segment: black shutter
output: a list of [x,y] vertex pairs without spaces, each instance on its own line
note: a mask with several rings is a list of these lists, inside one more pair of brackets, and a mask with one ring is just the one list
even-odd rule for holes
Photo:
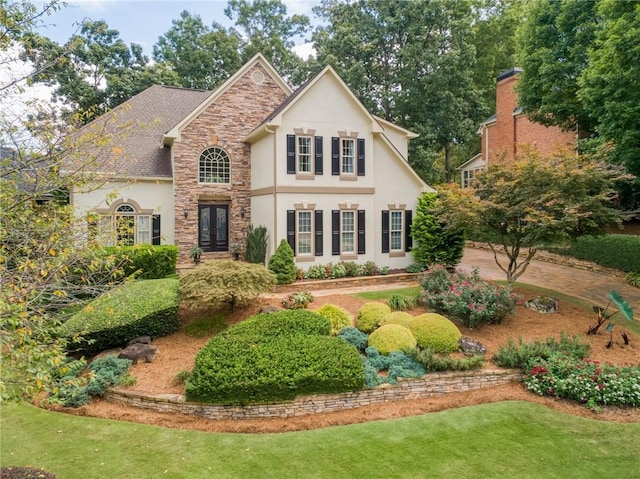
[[412,210],[406,210],[405,213],[405,251],[410,252],[412,248],[412,237],[411,233],[412,219]]
[[382,253],[388,253],[389,251],[389,210],[383,210],[382,213]]
[[315,142],[315,151],[314,149],[315,157],[315,175],[323,175],[323,136],[316,136],[314,140]]
[[365,139],[359,138],[357,141],[357,176],[365,176]]
[[296,250],[295,245],[295,214],[296,214],[295,210],[287,210],[287,241],[293,250],[295,255]]
[[152,245],[161,245],[161,215],[153,215],[152,220]]
[[332,144],[331,142],[332,147],[331,151],[332,169],[332,175],[340,175],[340,152],[339,154],[340,146],[340,139],[337,137],[332,137]]
[[296,170],[295,159],[296,161],[295,148],[296,146],[295,135],[287,135],[287,174],[295,174]]
[[358,219],[357,228],[357,250],[358,254],[365,254],[366,250],[365,220],[365,210],[358,210],[357,215]]
[[340,255],[340,210],[332,210],[332,255]]
[[323,256],[323,210],[316,210],[315,213],[315,256]]

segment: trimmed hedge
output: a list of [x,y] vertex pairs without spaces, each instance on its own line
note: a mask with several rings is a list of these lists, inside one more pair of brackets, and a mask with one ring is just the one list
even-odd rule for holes
[[593,262],[602,266],[617,269],[626,272],[640,273],[640,236],[632,235],[603,235],[601,236],[584,236],[579,238],[567,248],[548,248],[551,252]]
[[104,253],[107,257],[113,255],[116,264],[122,265],[123,271],[123,276],[127,277],[135,273],[138,273],[137,277],[143,279],[159,279],[176,274],[176,267],[178,255],[178,247],[173,245],[136,245],[132,246],[122,246],[108,247],[104,248]]
[[217,404],[242,405],[289,400],[303,394],[347,392],[361,390],[364,384],[364,371],[357,350],[343,341],[328,336],[329,322],[311,311],[290,310],[264,315],[259,315],[235,326],[215,337],[197,354],[192,374],[186,382],[185,395],[187,400]]
[[[89,355],[103,350],[121,346],[131,339],[143,335],[155,337],[167,335],[177,331],[180,325],[177,315],[179,303],[179,280],[173,278],[138,281],[124,284],[99,297],[73,316],[59,328],[59,334],[70,338],[70,349],[76,349],[80,352]],[[81,341],[72,341],[75,335],[82,337]]]
[[405,327],[409,327],[409,323],[415,318],[411,314],[403,311],[394,311],[382,317],[377,323],[381,326],[388,324],[395,324],[400,325]]
[[436,352],[452,352],[458,350],[458,342],[462,335],[457,326],[447,318],[437,313],[426,313],[412,319],[408,327],[413,334],[417,341],[418,346],[422,348],[428,348]]

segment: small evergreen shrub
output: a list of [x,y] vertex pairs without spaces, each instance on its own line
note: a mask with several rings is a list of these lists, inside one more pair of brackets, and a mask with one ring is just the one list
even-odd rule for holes
[[256,227],[250,225],[247,233],[245,258],[247,262],[257,264],[265,265],[268,242],[267,226],[260,226]]
[[378,274],[379,273],[379,269],[373,261],[368,261],[361,265],[359,265],[359,276],[373,276]]
[[317,335],[329,336],[330,332],[330,324],[328,320],[315,312],[304,310],[283,310],[272,313],[266,314],[259,314],[237,324],[221,333],[219,336],[226,336],[237,335],[250,336],[258,339],[276,336]]
[[510,288],[497,285],[491,282],[480,279],[478,271],[474,270],[471,274],[457,273],[450,273],[441,265],[432,265],[422,278],[421,283],[423,291],[420,301],[430,309],[459,321],[469,328],[473,328],[485,324],[500,323],[505,316],[514,310],[518,297],[512,292]]
[[276,277],[277,284],[281,285],[293,283],[296,279],[297,275],[293,250],[286,240],[283,239],[274,253],[269,260],[268,269],[274,273]]
[[123,277],[128,277],[135,274],[138,278],[145,279],[161,279],[176,274],[176,267],[178,255],[178,247],[173,245],[153,245],[138,244],[131,246],[124,246],[104,247],[102,255],[112,257],[116,264],[122,265],[122,273]]
[[315,311],[328,320],[331,324],[331,335],[336,336],[342,329],[353,325],[353,317],[345,310],[337,305],[327,304]]
[[406,267],[406,272],[409,273],[420,273],[426,270],[428,266],[418,263],[413,263]]
[[399,351],[408,352],[412,350],[416,347],[416,340],[411,332],[408,328],[394,324],[387,324],[375,330],[369,337],[368,345],[374,347],[381,353],[386,355],[394,351]]
[[[397,384],[399,378],[417,378],[422,377],[425,373],[424,367],[410,356],[400,351],[394,351],[387,355],[383,355],[374,347],[368,347],[365,355],[360,356],[365,367],[365,383],[367,388],[371,389],[381,384]],[[387,375],[380,375],[380,371],[386,371]]]
[[361,331],[368,334],[375,330],[378,326],[378,321],[384,316],[392,312],[388,305],[382,303],[370,302],[371,303],[366,303],[358,310],[356,321],[356,327]]
[[417,345],[422,348],[429,348],[436,352],[452,352],[458,350],[458,340],[463,336],[455,324],[451,322],[448,318],[436,313],[426,313],[412,319],[408,327],[417,341]]
[[[70,349],[74,349],[88,355],[107,349],[121,346],[131,339],[139,336],[148,335],[154,337],[161,337],[177,331],[180,326],[177,314],[179,303],[179,280],[174,278],[167,278],[126,283],[104,294],[84,307],[80,312],[74,315],[59,328],[59,335],[70,338]],[[83,339],[77,341],[73,340],[77,334]]]
[[343,262],[339,263],[342,264],[345,269],[346,275],[348,277],[357,277],[359,273],[359,269],[358,265],[354,262],[352,261],[348,261],[350,262]]
[[403,326],[408,328],[410,323],[414,318],[411,314],[401,311],[394,311],[382,317],[378,322],[379,326],[382,326],[388,324],[395,324]]
[[351,326],[349,326],[344,328],[338,333],[337,337],[342,340],[353,346],[360,352],[364,352],[367,346],[368,342],[368,335],[362,332],[356,328]]
[[308,292],[299,292],[297,293],[293,293],[284,298],[281,303],[285,309],[305,309],[309,303],[313,302],[314,298],[312,294]]
[[559,341],[554,338],[549,338],[545,340],[538,340],[531,342],[524,342],[521,337],[517,345],[510,337],[506,345],[501,346],[493,357],[493,361],[499,366],[507,368],[524,368],[530,363],[539,359],[546,359],[555,354],[561,355],[578,360],[588,356],[590,347],[581,337],[577,336],[569,337],[563,332],[560,337]]

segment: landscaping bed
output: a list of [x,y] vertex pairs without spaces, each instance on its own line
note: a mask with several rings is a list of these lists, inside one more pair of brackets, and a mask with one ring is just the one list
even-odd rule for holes
[[[103,400],[95,401],[76,412],[81,414],[204,430],[265,431],[280,431],[311,428],[423,413],[436,410],[507,399],[536,401],[572,413],[595,418],[620,421],[640,421],[640,412],[636,409],[606,407],[599,416],[579,404],[569,401],[537,396],[525,390],[521,383],[492,389],[450,394],[437,398],[419,399],[384,405],[371,406],[354,410],[290,419],[269,419],[242,421],[242,425],[229,421],[213,421],[196,417],[163,414],[111,404]],[[590,358],[603,362],[639,364],[640,360],[640,336],[630,333],[631,344],[623,347],[620,334],[624,328],[619,326],[615,330],[617,339],[611,350],[605,347],[610,335],[602,333],[594,336],[586,336],[586,331],[594,320],[589,311],[560,300],[560,309],[557,313],[545,315],[530,310],[521,305],[499,325],[486,325],[473,330],[460,326],[462,333],[481,341],[487,348],[485,368],[496,368],[489,358],[510,338],[528,341],[552,337],[559,338],[562,331],[570,335],[581,334],[591,345]],[[153,363],[140,363],[132,367],[132,375],[137,378],[136,384],[128,389],[153,394],[183,394],[183,386],[171,386],[172,379],[179,371],[192,369],[195,355],[207,342],[209,338],[193,338],[180,332],[153,341],[159,352]],[[340,306],[354,314],[366,300],[344,294],[340,295],[319,295],[309,306],[310,310],[318,309],[326,303]],[[228,315],[226,324],[234,324],[254,314],[265,304],[279,306],[281,298],[273,297]],[[518,290],[525,301],[534,295],[526,290]],[[425,308],[416,308],[410,312],[415,315],[425,312]]]

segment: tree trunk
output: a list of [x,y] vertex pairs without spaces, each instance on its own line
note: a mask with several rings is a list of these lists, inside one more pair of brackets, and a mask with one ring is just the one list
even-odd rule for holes
[[444,146],[445,150],[445,178],[447,183],[451,183],[453,178],[452,179],[451,164],[451,141],[446,141]]

